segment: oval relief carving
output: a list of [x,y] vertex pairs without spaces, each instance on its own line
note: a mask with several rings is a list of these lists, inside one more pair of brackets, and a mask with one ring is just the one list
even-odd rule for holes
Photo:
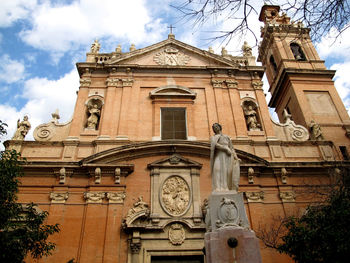
[[178,216],[184,214],[188,209],[190,205],[190,190],[188,185],[186,181],[182,177],[178,176],[172,176],[164,181],[163,185],[160,190],[160,198],[161,204],[164,210],[170,215],[174,216]]

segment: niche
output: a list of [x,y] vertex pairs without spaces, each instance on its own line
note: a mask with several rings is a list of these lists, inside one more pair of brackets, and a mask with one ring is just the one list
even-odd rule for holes
[[258,106],[257,105],[254,101],[248,100],[247,100],[242,103],[242,106],[246,122],[248,132],[249,131],[261,131],[262,129],[261,122],[258,110]]
[[103,106],[103,102],[101,99],[97,98],[90,98],[86,104],[87,107],[86,112],[86,119],[85,128],[89,130],[98,130],[100,122],[102,106]]
[[292,42],[290,45],[290,47],[294,56],[295,59],[299,61],[306,61],[306,58],[301,48],[298,43]]
[[270,57],[270,63],[272,67],[275,74],[277,73],[277,65],[273,56],[272,54]]

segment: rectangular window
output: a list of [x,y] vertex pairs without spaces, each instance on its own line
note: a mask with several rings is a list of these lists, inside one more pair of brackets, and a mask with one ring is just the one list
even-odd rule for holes
[[187,138],[186,125],[186,112],[185,108],[161,108],[161,134],[162,140],[173,139],[186,140]]

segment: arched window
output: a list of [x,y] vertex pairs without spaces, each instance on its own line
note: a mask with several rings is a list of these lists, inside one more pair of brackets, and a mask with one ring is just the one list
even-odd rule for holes
[[305,61],[306,59],[306,58],[301,48],[298,43],[292,42],[290,45],[290,47],[294,56],[295,59],[299,61]]
[[273,56],[272,54],[270,57],[270,63],[275,73],[277,72],[277,65]]

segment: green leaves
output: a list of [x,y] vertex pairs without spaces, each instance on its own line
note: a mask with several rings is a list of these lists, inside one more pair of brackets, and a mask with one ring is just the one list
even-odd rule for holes
[[[44,225],[49,213],[40,211],[35,204],[31,203],[26,205],[17,204],[17,195],[19,182],[18,178],[22,176],[23,174],[21,165],[25,160],[21,159],[20,154],[13,150],[0,151],[0,262],[22,262],[29,252],[32,257],[37,259],[51,254],[55,247],[55,244],[47,241],[50,235],[60,232],[58,224],[52,225]],[[4,124],[0,120],[0,135],[5,133]]]
[[305,214],[299,218],[295,217],[289,217],[284,224],[288,231],[288,233],[282,237],[283,244],[279,245],[277,249],[280,253],[285,253],[292,257],[297,263],[317,263],[326,262],[339,263],[348,262],[350,255],[350,227],[350,191],[348,187],[342,185],[332,191],[325,203],[320,204],[308,207]]

